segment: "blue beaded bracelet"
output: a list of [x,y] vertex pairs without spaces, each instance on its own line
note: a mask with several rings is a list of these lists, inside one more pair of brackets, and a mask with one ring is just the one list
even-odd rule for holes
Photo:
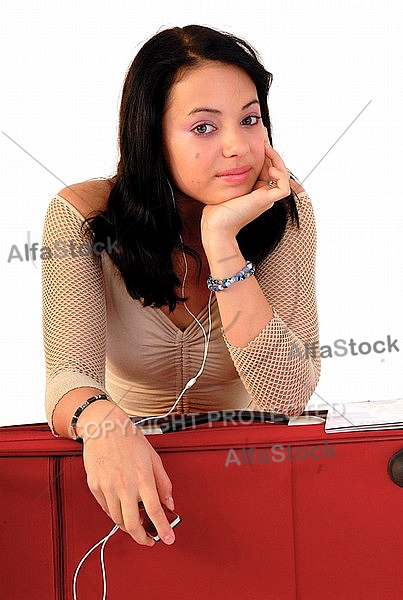
[[248,261],[243,269],[235,275],[231,277],[225,278],[221,280],[215,279],[210,275],[207,280],[207,286],[209,290],[215,292],[222,291],[230,286],[234,283],[244,280],[249,277],[255,275],[255,268],[252,263]]

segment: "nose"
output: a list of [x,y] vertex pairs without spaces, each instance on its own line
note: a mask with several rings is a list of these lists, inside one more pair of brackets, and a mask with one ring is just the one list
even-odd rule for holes
[[247,140],[244,132],[238,129],[228,129],[223,133],[222,142],[222,152],[224,157],[242,156],[248,153],[249,149],[249,144]]

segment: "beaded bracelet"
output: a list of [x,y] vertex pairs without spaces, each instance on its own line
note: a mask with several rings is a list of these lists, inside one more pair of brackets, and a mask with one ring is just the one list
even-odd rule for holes
[[78,436],[76,428],[78,419],[82,413],[89,405],[98,400],[107,400],[110,398],[104,394],[99,394],[101,395],[94,396],[88,399],[80,406],[75,411],[71,420],[70,427],[71,436],[74,441],[81,441],[81,438]]
[[210,275],[207,280],[207,285],[208,289],[215,292],[222,291],[227,288],[234,283],[244,280],[249,277],[255,275],[255,268],[251,262],[247,260],[245,267],[235,275],[231,277],[225,278],[221,280],[216,279],[212,279],[212,276]]

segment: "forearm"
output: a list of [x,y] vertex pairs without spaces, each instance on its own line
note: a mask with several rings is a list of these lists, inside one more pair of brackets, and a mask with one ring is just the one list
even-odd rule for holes
[[[255,277],[249,277],[244,280],[233,284],[226,289],[216,293],[217,300],[224,332],[229,343],[234,346],[244,347],[259,334],[264,327],[273,319],[273,312],[264,295]],[[223,235],[210,234],[203,237],[203,243],[213,279],[222,279],[234,275],[244,268],[249,257],[243,256],[234,237],[227,237]]]
[[[304,191],[298,201],[299,228],[294,227],[289,220],[284,236],[276,250],[260,263],[256,279],[269,305],[273,308],[274,316],[246,348],[238,346],[225,338],[231,357],[245,387],[260,410],[272,410],[291,415],[300,414],[311,396],[319,379],[320,369],[319,338],[315,288],[316,231],[313,210],[310,199]],[[256,278],[251,278],[235,284],[223,292],[217,292],[217,299],[239,285],[238,292]]]
[[[99,400],[89,405],[78,418],[77,433],[84,440],[83,454],[88,486],[96,499],[115,524],[131,535],[134,540],[143,545],[152,546],[156,543],[147,536],[140,519],[138,501],[143,500],[147,512],[157,529],[159,537],[167,544],[173,544],[175,536],[162,509],[161,503],[174,510],[174,502],[172,496],[172,485],[163,467],[161,460],[140,430],[133,425],[124,411],[117,405],[110,401]],[[57,432],[68,437],[71,418],[77,408],[90,397],[99,394],[101,390],[88,387],[69,391],[58,403],[54,412],[54,424]]]
[[[209,263],[212,279],[221,279],[233,276],[245,267],[246,261],[252,257],[243,257],[236,240],[236,235],[243,227],[271,208],[275,202],[290,195],[290,180],[288,172],[280,156],[270,146],[267,137],[264,142],[265,160],[262,170],[253,190],[248,194],[230,199],[218,204],[209,204],[204,207],[201,222],[201,233],[203,246]],[[234,283],[227,289],[217,292],[217,301],[224,330],[227,340],[232,346],[246,347],[266,326],[273,319],[273,312],[255,277],[249,277],[243,281]]]

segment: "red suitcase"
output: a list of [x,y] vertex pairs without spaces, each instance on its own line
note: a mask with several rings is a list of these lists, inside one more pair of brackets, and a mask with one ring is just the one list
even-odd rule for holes
[[[153,548],[141,547],[119,530],[104,548],[109,600],[135,599],[216,600],[230,599],[301,600],[380,599],[401,600],[403,595],[403,488],[392,480],[387,470],[390,458],[397,454],[397,473],[400,467],[399,452],[403,446],[403,430],[395,430],[366,433],[325,434],[323,424],[292,427],[275,424],[236,424],[227,422],[148,437],[159,453],[173,482],[176,508],[183,520],[176,530],[177,540],[170,548],[160,542]],[[87,489],[79,444],[52,436],[46,424],[0,428],[1,532],[1,554],[0,575],[3,599],[12,600],[71,600],[73,572],[86,551],[109,532],[113,525]],[[78,578],[78,600],[102,600],[102,580],[98,548],[84,563]]]

